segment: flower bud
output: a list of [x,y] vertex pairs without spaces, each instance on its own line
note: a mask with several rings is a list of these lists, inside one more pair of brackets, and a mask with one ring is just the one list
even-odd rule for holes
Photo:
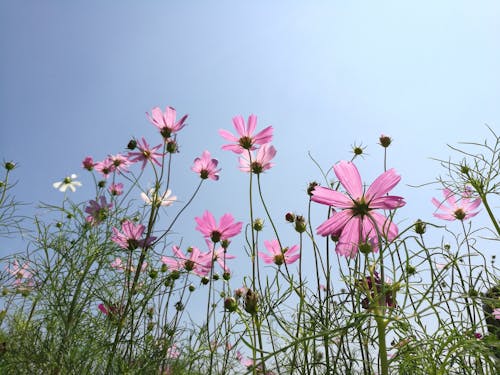
[[4,168],[8,171],[10,171],[14,169],[15,167],[15,163],[11,162],[5,162],[4,164]]
[[203,277],[201,280],[201,282],[203,285],[207,285],[209,283],[209,279],[207,277]]
[[168,153],[174,153],[178,152],[178,146],[176,142],[177,141],[171,140],[167,143],[166,149]]
[[106,185],[106,181],[102,180],[98,182],[98,187],[100,188],[104,188]]
[[418,219],[415,223],[415,227],[414,229],[416,233],[421,235],[425,233],[426,231],[426,222],[425,224],[422,220]]
[[196,288],[195,287],[193,284],[190,284],[188,288],[188,289],[190,292],[194,292]]
[[303,216],[297,216],[295,220],[295,229],[298,233],[302,233],[306,231],[306,224],[305,220]]
[[248,289],[246,293],[245,299],[245,303],[244,307],[247,312],[253,315],[257,314],[258,308],[258,294],[254,292],[250,289]]
[[253,229],[256,231],[262,231],[264,225],[263,224],[263,220],[259,218],[257,218],[256,220],[255,218],[253,225]]
[[312,194],[315,188],[315,187],[319,185],[317,182],[313,181],[314,182],[309,183],[308,187],[307,192],[309,196],[310,196],[314,195]]
[[231,274],[228,272],[224,272],[223,274],[223,278],[225,281],[229,281],[231,277]]
[[127,145],[127,149],[132,150],[133,150],[137,147],[137,143],[135,139],[131,139]]
[[379,138],[380,145],[385,148],[390,147],[388,146],[392,143],[392,139],[389,136],[382,134]]
[[235,312],[237,309],[238,305],[236,299],[232,297],[229,297],[224,300],[224,309],[230,312]]
[[295,215],[293,213],[289,212],[285,215],[285,220],[288,222],[293,223],[295,220]]
[[152,269],[151,271],[150,269],[149,276],[152,279],[156,279],[158,275],[158,271],[154,269]]

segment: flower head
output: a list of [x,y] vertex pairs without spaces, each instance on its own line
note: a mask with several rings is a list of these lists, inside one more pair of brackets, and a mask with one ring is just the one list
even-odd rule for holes
[[57,189],[62,192],[64,192],[69,188],[72,192],[76,192],[76,187],[80,187],[82,186],[81,182],[74,180],[78,177],[77,176],[76,174],[70,174],[72,175],[66,177],[61,181],[53,183],[53,187]]
[[14,284],[16,286],[20,286],[24,284],[31,285],[33,284],[32,278],[33,276],[29,269],[30,268],[29,263],[25,263],[21,266],[17,260],[14,260],[11,266],[7,267],[6,270],[8,273],[15,277]]
[[143,136],[142,140],[137,142],[137,149],[140,151],[129,152],[128,154],[130,162],[142,162],[141,170],[145,168],[147,162],[149,161],[156,164],[161,167],[161,164],[159,160],[157,160],[163,158],[163,154],[156,151],[162,147],[161,144],[151,148]]
[[222,216],[218,226],[213,215],[209,211],[205,211],[202,217],[196,217],[195,220],[198,224],[196,230],[200,231],[205,238],[209,238],[215,243],[221,241],[228,240],[233,237],[240,233],[242,226],[242,222],[234,222],[234,218],[231,214],[227,213]]
[[148,206],[153,204],[157,206],[169,206],[173,204],[177,200],[177,196],[171,196],[172,193],[170,189],[168,189],[162,194],[160,194],[153,188],[148,191],[148,194],[141,192],[141,197]]
[[325,236],[332,235],[339,238],[336,247],[336,252],[347,257],[355,257],[360,244],[366,245],[370,244],[375,252],[378,251],[378,233],[391,242],[398,234],[398,227],[388,218],[375,211],[379,209],[391,210],[405,205],[404,198],[397,196],[386,195],[400,180],[400,176],[392,169],[388,170],[380,175],[370,186],[367,190],[363,192],[363,187],[359,173],[353,162],[341,161],[333,167],[335,174],[347,193],[342,193],[325,187],[317,186],[313,190],[311,199],[315,202],[342,209],[335,213],[317,228],[318,234]]
[[181,130],[185,126],[185,122],[188,116],[189,115],[184,115],[180,120],[176,122],[176,110],[172,107],[168,106],[163,114],[162,110],[158,107],[152,108],[152,114],[146,113],[148,118],[151,123],[159,129],[162,136],[166,139],[170,138],[173,134]]
[[121,195],[123,192],[123,183],[113,183],[108,187],[108,191],[109,191],[111,195],[116,196]]
[[134,250],[140,247],[146,247],[150,245],[156,238],[151,236],[145,239],[141,239],[145,229],[145,225],[139,224],[135,225],[132,221],[127,220],[122,223],[121,229],[121,233],[117,228],[112,228],[114,234],[110,239],[123,249]]
[[274,263],[279,266],[283,264],[291,264],[300,258],[299,247],[295,245],[289,248],[281,248],[279,241],[275,239],[270,241],[264,241],[264,244],[268,251],[269,251],[270,255],[259,251],[258,254],[263,260],[265,263],[270,264]]
[[218,263],[219,265],[225,273],[229,274],[230,270],[226,264],[226,260],[233,259],[236,257],[233,255],[227,254],[226,250],[222,246],[216,249],[214,243],[207,239],[206,242],[209,248],[209,252],[203,253],[203,255],[207,261],[208,271],[214,265],[212,264]]
[[219,180],[219,175],[220,169],[217,169],[218,163],[218,159],[212,159],[210,154],[208,151],[204,151],[201,157],[196,158],[192,167],[191,168],[192,171],[199,174],[202,179],[206,179],[209,178],[213,180]]
[[500,320],[500,308],[495,308],[494,310],[493,308],[492,315],[495,319]]
[[104,221],[107,217],[109,209],[113,207],[113,204],[111,203],[108,204],[105,197],[102,195],[99,199],[100,203],[94,200],[89,201],[89,206],[85,207],[85,212],[90,215],[86,217],[86,221],[94,225],[97,225]]
[[244,172],[259,174],[269,169],[275,165],[271,161],[276,154],[276,149],[270,143],[266,143],[258,149],[256,157],[254,159],[254,155],[251,155],[251,160],[244,156],[240,156],[239,161],[240,166],[239,169]]
[[481,203],[481,198],[471,199],[471,192],[466,189],[462,195],[461,199],[458,200],[450,189],[444,188],[443,190],[444,202],[441,202],[435,198],[432,198],[432,202],[440,212],[434,213],[433,215],[438,218],[449,221],[458,220],[466,220],[477,215],[480,211],[474,211]]
[[108,158],[107,158],[102,161],[95,163],[94,166],[95,170],[102,174],[104,178],[108,178],[110,174],[114,172],[116,168],[114,165],[112,160]]
[[110,161],[114,168],[114,170],[118,171],[120,173],[125,173],[129,172],[128,167],[131,163],[131,162],[127,156],[120,154],[116,154],[118,155],[112,155],[108,156],[108,160]]
[[172,258],[164,256],[161,257],[161,261],[168,266],[170,270],[180,270],[183,268],[187,271],[192,272],[200,276],[207,276],[209,272],[209,260],[205,255],[201,253],[199,249],[195,247],[190,247],[188,250],[189,256],[183,254],[178,246],[173,246],[172,248],[175,258]]
[[253,135],[256,127],[257,119],[256,115],[250,115],[248,121],[248,125],[245,125],[244,117],[240,116],[233,117],[233,123],[239,137],[235,136],[231,133],[222,129],[219,130],[219,134],[224,138],[235,143],[222,146],[222,149],[232,151],[238,154],[242,153],[246,150],[255,150],[257,145],[261,145],[272,141],[273,130],[272,126],[267,127],[255,135]]
[[93,170],[95,164],[92,157],[88,156],[87,157],[86,156],[82,162],[82,166],[83,168],[88,170],[89,171]]

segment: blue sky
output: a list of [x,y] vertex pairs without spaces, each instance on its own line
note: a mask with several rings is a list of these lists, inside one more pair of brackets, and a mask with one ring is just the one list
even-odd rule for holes
[[76,172],[85,186],[72,196],[77,202],[91,198],[91,179],[80,167],[82,158],[90,154],[97,160],[122,151],[130,138],[145,136],[153,144],[161,143],[155,128],[146,120],[145,113],[155,106],[174,106],[180,114],[189,113],[188,126],[182,132],[173,191],[182,200],[198,181],[189,170],[192,160],[207,148],[219,160],[223,170],[220,182],[207,184],[195,205],[187,211],[179,230],[201,246],[201,237],[194,232],[194,217],[209,209],[219,216],[229,210],[240,220],[247,221],[246,176],[237,170],[237,157],[219,149],[224,142],[217,134],[218,128],[232,129],[232,116],[257,114],[260,128],[272,124],[275,130],[276,167],[262,178],[273,214],[279,218],[287,211],[306,212],[306,185],[322,176],[307,155],[309,151],[326,170],[338,160],[351,158],[351,144],[365,145],[368,156],[357,163],[366,181],[371,182],[382,170],[382,149],[376,143],[381,132],[394,138],[387,163],[404,177],[394,193],[405,196],[408,203],[398,216],[408,225],[419,217],[430,220],[433,210],[430,198],[439,194],[433,186],[417,189],[407,187],[433,181],[442,170],[430,157],[448,158],[447,145],[462,141],[482,141],[488,134],[486,123],[499,133],[500,61],[500,4],[495,1],[472,2],[468,1],[313,1],[210,1],[4,1],[0,2],[0,157],[18,162],[16,194],[21,201],[56,203],[62,198],[51,183]]

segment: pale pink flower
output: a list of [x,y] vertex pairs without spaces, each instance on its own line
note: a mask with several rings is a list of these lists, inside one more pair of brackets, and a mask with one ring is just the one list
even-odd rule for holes
[[443,189],[444,202],[440,201],[435,198],[432,198],[432,202],[440,212],[432,214],[436,217],[447,221],[459,220],[463,221],[477,215],[479,211],[474,211],[481,204],[481,198],[477,198],[473,200],[470,197],[470,193],[466,190],[458,202],[457,199],[452,191],[446,188]]
[[175,359],[179,357],[181,353],[177,345],[177,344],[173,343],[167,350],[166,353],[166,357],[171,359]]
[[234,222],[234,218],[231,214],[227,213],[222,216],[218,226],[213,215],[209,211],[205,211],[202,217],[196,217],[195,220],[198,224],[196,230],[200,231],[205,238],[209,238],[215,243],[222,241],[228,240],[241,232],[242,222]]
[[88,156],[87,157],[86,156],[82,162],[82,168],[86,169],[89,171],[93,170],[95,164],[92,157]]
[[14,284],[16,286],[20,286],[24,284],[33,285],[32,274],[29,270],[29,263],[26,262],[21,266],[17,260],[14,260],[11,266],[7,267],[6,270],[8,273],[15,277]]
[[94,167],[96,171],[102,174],[104,178],[108,178],[110,174],[111,174],[115,171],[115,167],[112,160],[108,158],[106,158],[106,159],[100,162],[95,163]]
[[123,264],[122,259],[117,257],[115,260],[110,263],[110,266],[114,269],[119,270],[123,270],[124,268]]
[[276,149],[271,144],[267,143],[261,146],[257,151],[257,155],[254,157],[253,153],[250,153],[250,160],[248,156],[240,156],[239,161],[240,166],[239,169],[244,172],[250,173],[259,174],[269,169],[275,165],[270,161],[276,156]]
[[172,192],[169,188],[162,194],[160,194],[153,188],[148,191],[148,194],[141,192],[141,197],[144,202],[148,205],[164,206],[164,207],[172,205],[178,198],[175,196],[171,196]]
[[137,147],[140,151],[129,152],[128,154],[130,162],[142,162],[141,169],[144,169],[148,161],[156,164],[161,167],[161,164],[159,160],[157,160],[163,158],[163,154],[156,151],[162,147],[161,144],[151,148],[143,136],[142,140],[137,142]]
[[167,107],[164,113],[162,111],[159,107],[154,107],[151,114],[146,113],[148,118],[151,123],[159,129],[162,136],[166,139],[170,138],[173,134],[179,131],[186,125],[185,122],[188,116],[189,115],[185,115],[178,121],[176,121],[176,110],[172,107]]
[[209,270],[216,262],[217,262],[224,272],[230,274],[230,269],[226,264],[226,260],[237,258],[233,255],[227,254],[227,250],[222,247],[215,249],[214,243],[207,239],[206,242],[209,248],[208,252],[202,254],[207,261],[207,266]]
[[209,178],[213,180],[219,180],[219,175],[220,169],[217,169],[218,163],[218,159],[212,159],[209,151],[204,151],[201,157],[196,158],[192,167],[191,166],[191,170],[199,174],[202,179],[206,179]]
[[132,221],[127,220],[122,223],[121,229],[122,229],[121,233],[117,228],[112,228],[114,234],[110,239],[123,249],[134,250],[140,247],[146,247],[150,245],[156,238],[151,236],[146,239],[141,239],[145,229],[145,225],[139,224],[135,225]]
[[492,315],[495,319],[500,320],[500,308],[495,308],[494,310],[493,308]]
[[89,200],[89,206],[85,207],[85,212],[90,215],[85,220],[93,225],[98,225],[106,219],[108,215],[109,209],[113,207],[113,204],[111,203],[108,204],[105,197],[101,196],[99,199],[100,203],[94,200]]
[[239,351],[237,351],[236,354],[236,358],[242,365],[248,369],[249,368],[253,366],[254,366],[254,362],[252,359],[245,356]]
[[123,183],[113,183],[108,187],[108,191],[109,191],[111,195],[116,196],[121,195],[123,192]]
[[219,130],[219,134],[224,138],[235,143],[222,146],[222,149],[232,151],[238,154],[242,153],[246,150],[254,150],[258,147],[255,145],[261,145],[272,141],[273,131],[272,126],[267,127],[255,135],[253,135],[256,127],[257,119],[256,115],[250,115],[248,121],[248,125],[245,125],[244,117],[240,116],[233,117],[233,124],[239,136],[235,136],[226,130],[222,129]]
[[114,167],[114,169],[120,173],[125,173],[129,172],[128,167],[131,163],[131,162],[127,156],[120,154],[116,154],[118,155],[109,155],[108,159]]
[[201,253],[199,249],[195,247],[191,247],[188,249],[189,257],[183,253],[178,246],[173,246],[172,248],[175,258],[175,259],[170,258],[163,256],[161,259],[162,262],[168,266],[172,270],[179,270],[182,268],[189,272],[193,271],[192,272],[200,276],[204,276],[208,275],[210,267],[209,265],[210,259],[206,257],[206,255]]
[[395,239],[398,233],[398,227],[389,219],[374,210],[380,209],[391,210],[405,205],[404,198],[397,196],[386,195],[400,180],[400,176],[392,169],[388,170],[380,175],[364,193],[363,186],[358,170],[352,162],[342,161],[332,167],[341,184],[346,190],[346,194],[332,189],[316,186],[313,191],[311,199],[315,202],[342,209],[338,212],[334,212],[330,218],[320,225],[317,229],[318,234],[325,236],[330,235],[338,237],[336,252],[341,255],[348,257],[356,257],[359,245],[369,245],[374,252],[378,251],[378,232],[389,241]]
[[270,255],[259,251],[258,254],[263,260],[266,264],[271,264],[273,263],[280,266],[284,263],[287,264],[291,264],[300,258],[299,247],[295,245],[289,248],[287,247],[282,249],[277,239],[268,241],[264,241],[264,244],[268,251],[269,251]]

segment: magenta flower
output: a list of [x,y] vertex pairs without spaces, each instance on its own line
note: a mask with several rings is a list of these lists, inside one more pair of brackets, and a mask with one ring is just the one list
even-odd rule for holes
[[113,183],[108,187],[108,191],[109,191],[111,195],[116,196],[121,195],[123,192],[123,183]]
[[151,236],[145,239],[141,239],[145,229],[145,225],[139,224],[135,225],[132,221],[127,220],[122,223],[121,232],[116,228],[112,228],[114,234],[110,239],[123,249],[134,250],[140,247],[146,247],[150,245],[156,238]]
[[108,204],[105,197],[101,196],[99,199],[100,203],[94,200],[89,201],[89,206],[85,207],[85,212],[90,215],[85,220],[93,225],[97,225],[104,221],[107,217],[109,211],[113,206],[112,202]]
[[220,169],[217,169],[218,163],[218,159],[211,159],[211,155],[208,151],[204,151],[201,157],[196,158],[192,167],[191,168],[192,171],[199,174],[202,179],[206,179],[209,178],[213,180],[219,180],[219,175]]
[[259,251],[258,254],[266,264],[271,264],[273,263],[280,266],[284,263],[287,264],[291,264],[300,258],[299,247],[295,245],[289,248],[287,247],[282,249],[277,239],[268,241],[264,241],[264,244],[270,254],[270,255]]
[[89,171],[93,170],[95,164],[92,157],[88,156],[82,161],[82,166],[83,168],[88,170]]
[[184,115],[180,120],[176,122],[176,110],[171,107],[167,107],[164,114],[159,107],[154,107],[150,116],[149,113],[146,113],[148,118],[151,123],[159,129],[162,136],[166,139],[170,138],[173,134],[181,130],[185,126],[185,122],[188,116],[189,115]]
[[239,169],[244,172],[250,173],[259,174],[269,169],[275,165],[271,161],[276,154],[276,149],[270,143],[263,144],[258,150],[255,158],[252,152],[250,161],[248,157],[240,156],[239,161],[240,166]]
[[386,195],[400,180],[400,176],[392,169],[382,173],[364,193],[360,175],[355,165],[351,162],[342,161],[332,167],[341,184],[346,190],[346,194],[327,188],[315,186],[311,200],[343,210],[334,214],[317,228],[317,233],[324,236],[331,235],[338,237],[336,252],[341,255],[348,257],[355,257],[360,245],[369,246],[373,252],[378,251],[378,233],[391,242],[398,234],[398,227],[389,219],[374,210],[379,209],[391,210],[405,205],[403,197]]
[[141,170],[145,168],[147,162],[150,161],[156,164],[161,167],[161,163],[157,160],[163,157],[162,153],[156,151],[163,146],[161,144],[150,148],[149,144],[146,141],[144,137],[142,137],[142,140],[137,142],[137,147],[140,151],[130,152],[128,154],[130,162],[142,162]]
[[[466,189],[462,195],[461,199],[458,202],[451,190],[444,188],[443,190],[444,202],[440,202],[436,198],[432,198],[432,202],[441,213],[434,213],[433,215],[438,218],[449,221],[458,220],[465,220],[477,215],[479,211],[473,211],[481,204],[481,199],[477,198],[473,200],[470,199],[471,192]],[[448,206],[443,203],[445,202]]]
[[225,214],[221,217],[219,225],[217,225],[214,217],[209,211],[205,211],[202,217],[196,217],[195,220],[198,224],[196,230],[200,231],[205,238],[209,238],[215,243],[222,241],[228,240],[233,237],[240,233],[242,226],[242,222],[234,222],[234,219],[232,215],[228,213]]
[[256,128],[257,118],[255,115],[249,115],[248,124],[246,127],[243,116],[237,116],[233,118],[233,123],[239,137],[235,136],[231,133],[222,129],[219,130],[219,134],[224,138],[235,143],[222,146],[222,149],[232,151],[238,154],[242,153],[246,150],[255,150],[257,145],[261,145],[272,141],[273,130],[272,126],[265,128],[254,136],[253,134]]

